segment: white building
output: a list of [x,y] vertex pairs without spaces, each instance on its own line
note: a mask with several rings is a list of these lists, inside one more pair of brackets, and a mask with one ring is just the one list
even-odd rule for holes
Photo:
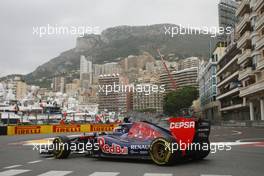
[[85,80],[89,79],[89,83],[92,84],[92,61],[88,60],[85,56],[82,55],[80,58],[80,80],[84,80],[85,78]]

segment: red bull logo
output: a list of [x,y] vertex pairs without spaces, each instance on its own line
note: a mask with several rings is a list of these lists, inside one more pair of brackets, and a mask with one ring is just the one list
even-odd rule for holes
[[111,146],[105,143],[105,139],[101,137],[99,137],[98,140],[99,145],[102,151],[102,152],[112,154],[128,154],[128,148],[126,147],[121,147],[120,145],[112,143],[112,145]]

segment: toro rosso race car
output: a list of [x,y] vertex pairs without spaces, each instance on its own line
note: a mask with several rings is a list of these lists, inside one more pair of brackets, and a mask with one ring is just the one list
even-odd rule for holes
[[210,143],[209,141],[210,125],[209,121],[203,120],[185,119],[187,118],[173,118],[169,119],[167,125],[162,125],[162,126],[146,121],[121,124],[111,133],[94,133],[84,134],[72,137],[63,136],[59,136],[54,139],[52,144],[44,149],[41,150],[41,154],[52,154],[55,158],[60,159],[67,158],[71,153],[85,153],[92,157],[107,158],[105,157],[115,158],[138,159],[149,159],[159,165],[164,165],[173,164],[184,159],[204,159],[210,152]]

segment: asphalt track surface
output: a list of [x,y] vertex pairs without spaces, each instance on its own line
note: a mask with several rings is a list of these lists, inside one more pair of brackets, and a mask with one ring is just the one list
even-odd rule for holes
[[72,175],[89,176],[160,176],[225,176],[229,175],[236,176],[262,176],[264,172],[264,128],[245,128],[221,127],[213,126],[211,134],[211,142],[216,144],[229,142],[232,147],[231,151],[217,151],[216,153],[212,153],[205,159],[201,161],[190,161],[171,166],[158,166],[149,161],[110,159],[102,159],[92,158],[82,155],[71,155],[68,159],[60,160],[52,158],[53,157],[47,158],[39,156],[38,152],[32,150],[34,146],[25,146],[23,142],[31,140],[47,138],[56,136],[57,135],[30,135],[8,136],[0,136],[0,176],[11,176],[15,175],[22,176],[33,176],[37,175],[44,176],[70,176]]

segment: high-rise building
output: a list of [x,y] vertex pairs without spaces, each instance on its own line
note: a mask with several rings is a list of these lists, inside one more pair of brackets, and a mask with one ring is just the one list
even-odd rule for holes
[[89,60],[84,56],[82,55],[80,58],[80,78],[81,82],[83,80],[88,80],[89,84],[92,84],[92,71],[93,73],[92,66],[92,62],[90,57],[89,59],[91,60]]
[[235,30],[231,35],[234,36],[229,38],[233,40],[228,41],[227,47],[224,50],[224,55],[218,58],[217,71],[217,100],[221,103],[219,108],[221,115],[221,120],[245,120],[249,117],[248,110],[245,104],[245,99],[241,98],[239,95],[241,84],[239,77],[239,73],[240,67],[238,63],[240,50],[237,47],[237,36]]
[[65,89],[66,94],[70,96],[77,96],[78,92],[79,94],[80,85],[80,81],[79,79],[75,79],[71,82],[73,83],[70,83],[66,84]]
[[[233,30],[237,21],[237,18],[235,14],[236,12],[237,6],[238,8],[238,3],[236,1],[232,0],[220,0],[219,4],[218,5],[218,11],[219,27],[224,27],[222,28],[227,29],[227,27],[231,27]],[[220,38],[225,41],[227,36],[224,33]],[[225,32],[227,32],[226,30]]]
[[119,74],[121,73],[121,69],[119,64],[115,62],[111,62],[113,63],[99,64],[94,64],[93,67],[93,83],[97,83],[98,81],[98,79],[100,75],[115,74]]
[[118,63],[114,62],[110,63],[108,63],[104,64],[102,70],[103,74],[119,74],[120,72],[120,68]]
[[217,93],[217,89],[216,85],[217,81],[216,80],[216,76],[217,62],[219,57],[223,57],[221,55],[221,50],[224,51],[220,46],[217,46],[214,51],[212,57],[210,58],[208,62],[203,61],[199,70],[198,78],[199,86],[200,107],[204,118],[209,119],[212,121],[219,121],[220,119],[219,108],[218,110],[219,103],[216,99]]
[[236,26],[236,30],[239,38],[237,42],[237,46],[241,52],[237,55],[238,59],[237,63],[238,63],[240,68],[236,70],[240,73],[239,74],[238,78],[241,83],[241,86],[239,96],[244,99],[244,103],[249,111],[249,115],[244,119],[249,120],[264,120],[264,0],[242,0],[236,12],[236,14],[239,19],[239,21]]
[[126,78],[122,77],[118,74],[111,74],[107,75],[100,75],[98,81],[100,88],[98,92],[98,97],[99,111],[118,112],[126,112],[130,109],[127,107],[130,107],[129,103],[131,102],[128,98],[129,94],[130,93],[125,90],[117,87],[118,86],[123,86],[127,84],[128,84],[128,80]]
[[26,83],[27,82],[21,81],[17,81],[16,84],[16,98],[17,100],[21,100],[26,97],[27,93],[27,89],[28,87]]
[[[146,110],[150,109],[160,113],[163,112],[163,93],[161,92],[152,92],[149,94],[147,96],[145,92],[139,92],[135,91],[134,93],[133,91],[133,110],[135,111]],[[150,87],[154,85],[149,84],[141,84],[141,86],[148,86]]]
[[189,68],[195,67],[199,67],[200,63],[200,61],[198,57],[188,57],[190,58],[186,58],[179,61],[179,70],[183,70]]
[[4,82],[0,82],[0,103],[3,102],[4,102],[6,95],[7,92],[5,83]]
[[[198,84],[197,80],[198,76],[198,67],[190,67],[192,68],[187,68],[183,70],[170,72],[173,78],[176,82],[176,85],[177,89],[180,88],[187,86],[196,87],[198,90]],[[164,73],[160,75],[160,83],[161,85],[165,85],[165,90],[168,91],[173,90],[173,86],[170,78],[168,74],[169,73]]]
[[52,84],[52,88],[54,92],[62,92],[62,94],[65,90],[65,78],[62,76],[55,76],[54,78],[53,76]]

